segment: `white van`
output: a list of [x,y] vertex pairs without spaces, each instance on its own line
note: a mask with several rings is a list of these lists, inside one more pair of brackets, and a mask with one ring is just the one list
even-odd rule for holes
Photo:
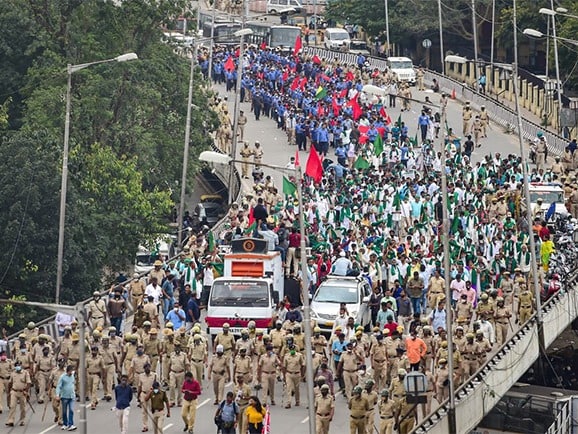
[[303,7],[299,0],[267,0],[267,14],[279,14],[282,10],[292,8],[296,13],[300,13],[302,11]]
[[389,57],[387,60],[387,64],[390,71],[396,74],[398,80],[403,82],[407,82],[411,85],[416,85],[416,75],[413,63],[411,59],[406,57]]
[[324,42],[325,48],[335,50],[348,51],[351,43],[350,36],[346,30],[342,28],[326,28],[325,33]]
[[171,235],[167,235],[159,238],[155,243],[153,247],[149,248],[139,244],[135,257],[134,268],[134,272],[141,274],[151,271],[154,267],[154,262],[157,258],[163,260],[171,258],[174,254]]

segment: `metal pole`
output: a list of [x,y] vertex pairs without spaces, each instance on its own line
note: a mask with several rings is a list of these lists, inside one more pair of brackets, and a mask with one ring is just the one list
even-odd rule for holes
[[186,185],[188,168],[191,122],[194,75],[195,63],[197,56],[197,46],[196,42],[193,42],[193,51],[191,60],[189,86],[188,92],[186,121],[183,157],[183,162],[181,182],[180,202],[179,204],[177,244],[179,251],[182,247],[185,202],[186,194]]
[[79,363],[79,368],[77,374],[79,377],[79,394],[80,398],[79,403],[79,408],[80,412],[79,419],[79,432],[83,434],[87,434],[87,423],[86,400],[86,358],[85,335],[85,314],[83,302],[78,302],[75,307],[76,313],[76,317],[79,327],[79,342],[80,346]]
[[[442,215],[443,221],[442,225],[443,243],[443,260],[446,304],[446,324],[448,348],[448,357],[447,364],[449,372],[449,407],[448,411],[449,431],[450,434],[456,434],[457,430],[456,425],[455,402],[454,368],[453,351],[452,317],[451,300],[450,277],[449,242],[449,234],[448,199],[447,180],[446,167],[445,134],[442,134],[441,145],[442,158],[441,177],[442,200],[443,208]],[[441,119],[442,129],[445,124],[447,115],[445,105],[442,110]]]
[[[472,14],[472,27],[474,43],[474,59],[475,63],[474,72],[474,77],[477,82],[478,76],[478,49],[477,26],[476,13],[475,4],[475,0],[471,0]],[[476,84],[476,90],[477,88],[477,83]]]
[[[244,45],[244,35],[240,37],[240,46],[237,72],[236,91],[234,105],[234,113],[233,124],[232,141],[231,158],[234,160],[236,156],[238,140],[238,126],[240,103],[240,97],[242,81]],[[228,203],[231,204],[234,199],[233,195],[234,175],[234,169],[232,161],[230,167],[228,189]]]
[[549,62],[550,40],[550,33],[551,21],[549,18],[547,21],[546,54],[545,73],[546,77],[545,88],[545,110],[548,117],[551,111],[550,104],[550,88],[551,88],[549,76]]
[[212,81],[213,55],[214,45],[214,32],[215,18],[216,10],[214,7],[212,10],[212,20],[210,39],[209,51],[208,76],[208,80],[210,84]]
[[533,234],[532,227],[532,213],[530,196],[529,191],[529,183],[527,165],[523,140],[522,129],[522,118],[519,101],[518,82],[518,60],[517,37],[517,1],[513,0],[513,21],[514,43],[514,54],[513,75],[512,79],[515,96],[515,101],[517,116],[519,148],[520,156],[522,164],[522,169],[524,184],[524,191],[526,210],[526,216],[528,228],[531,254],[531,266],[533,277],[534,294],[536,301],[536,316],[538,324],[538,334],[540,346],[544,349],[546,348],[545,343],[543,327],[543,321],[541,305],[541,291],[538,278],[538,270],[536,252],[536,245]]
[[314,402],[314,384],[313,371],[312,348],[312,336],[309,295],[308,286],[307,266],[305,232],[305,216],[303,203],[302,182],[302,169],[299,164],[295,169],[298,199],[299,213],[300,246],[301,254],[302,293],[303,303],[303,318],[305,337],[306,380],[307,387],[308,407],[309,431],[311,434],[316,433],[316,426]]
[[386,38],[387,47],[386,50],[386,57],[389,57],[391,52],[390,47],[390,40],[389,27],[388,6],[388,0],[384,0],[385,10],[385,18]]
[[[556,78],[557,81],[556,86],[558,104],[557,111],[558,118],[557,121],[557,131],[560,132],[561,130],[561,112],[562,108],[561,91],[561,85],[559,65],[558,48],[557,38],[556,21],[555,15],[552,15],[552,21],[553,43],[555,60]],[[551,0],[551,6],[552,10],[555,10],[554,1],[555,0]]]
[[442,9],[441,0],[438,0],[438,11],[439,27],[440,49],[441,67],[441,71],[442,75],[445,75],[445,56],[444,52],[443,35],[442,13]]
[[314,45],[317,46],[317,23],[318,19],[317,12],[317,0],[313,0],[314,14]]
[[57,277],[56,286],[55,303],[59,305],[63,271],[64,236],[67,194],[68,168],[69,144],[70,123],[71,109],[71,93],[72,65],[68,63],[67,68],[66,110],[65,115],[65,125],[62,163],[61,188],[59,226],[57,260]]
[[487,85],[489,91],[493,86],[493,80],[494,70],[493,66],[494,58],[494,49],[495,21],[495,0],[492,0],[492,15],[491,36],[490,59],[490,76],[488,81],[489,85]]

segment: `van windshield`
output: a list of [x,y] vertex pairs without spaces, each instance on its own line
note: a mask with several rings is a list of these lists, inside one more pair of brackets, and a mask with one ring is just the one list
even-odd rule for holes
[[392,69],[412,69],[413,65],[411,61],[394,61],[390,60],[389,62],[391,70]]
[[254,281],[239,282],[222,280],[224,281],[215,281],[212,288],[210,298],[210,304],[213,306],[236,306],[259,307],[269,307],[269,301],[268,286],[266,282]]
[[542,199],[543,203],[545,204],[558,203],[563,204],[565,203],[564,196],[563,192],[555,191],[530,191],[530,197],[531,203],[536,203],[538,199]]
[[345,286],[333,284],[328,284],[324,285],[321,285],[314,297],[314,301],[326,303],[339,303],[354,304],[358,302],[358,292],[356,286]]
[[136,264],[139,266],[152,266],[155,260],[151,254],[147,253],[140,253],[136,255]]
[[339,33],[334,33],[331,35],[331,39],[334,40],[344,40],[349,39],[349,34],[346,32],[337,32]]

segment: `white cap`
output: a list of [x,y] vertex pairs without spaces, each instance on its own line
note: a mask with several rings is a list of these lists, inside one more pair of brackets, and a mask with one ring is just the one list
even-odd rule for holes
[[340,257],[345,257],[346,255],[347,254],[343,251],[342,250],[339,254]]
[[219,345],[221,344],[217,345],[216,350],[217,353],[222,353],[224,352],[224,348],[223,345]]

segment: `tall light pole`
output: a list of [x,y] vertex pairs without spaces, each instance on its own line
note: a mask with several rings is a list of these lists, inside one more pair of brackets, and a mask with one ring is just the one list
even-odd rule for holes
[[[240,37],[240,42],[239,55],[237,69],[236,92],[235,96],[234,107],[233,127],[232,138],[231,156],[232,160],[236,157],[238,141],[238,125],[239,117],[240,97],[242,81],[244,48],[244,37],[253,33],[252,29],[245,28],[236,32],[235,35]],[[232,163],[229,171],[228,194],[228,202],[230,205],[233,201],[233,187],[235,178]]]
[[127,53],[114,58],[92,62],[74,65],[70,64],[67,65],[67,77],[66,100],[65,122],[62,165],[60,205],[59,226],[58,240],[56,289],[55,300],[59,304],[62,281],[63,269],[64,243],[64,237],[68,175],[69,138],[70,132],[71,104],[72,74],[76,72],[94,65],[115,62],[123,62],[138,59],[138,56],[134,53]]
[[490,90],[493,86],[493,76],[494,70],[493,72],[494,54],[494,46],[495,24],[495,11],[496,7],[495,0],[492,0],[492,15],[491,32],[491,36],[490,59],[490,73],[489,86],[487,86]]
[[438,13],[439,27],[440,49],[441,67],[441,71],[442,75],[445,75],[445,55],[444,51],[443,34],[442,11],[442,9],[441,0],[438,0]]
[[209,49],[208,72],[208,80],[210,84],[212,81],[213,57],[214,43],[214,34],[215,18],[216,10],[214,7],[212,10],[211,19],[211,23],[212,23],[211,27],[210,42]]
[[475,63],[474,72],[474,77],[476,81],[476,91],[478,88],[477,84],[478,72],[478,43],[477,28],[477,24],[475,4],[475,0],[471,0],[472,14],[472,27],[474,43],[474,59]]
[[193,51],[190,64],[190,73],[188,93],[184,143],[183,160],[181,183],[181,187],[179,207],[177,233],[177,244],[179,251],[182,247],[184,217],[184,213],[186,193],[186,185],[188,168],[190,137],[192,110],[192,103],[194,79],[194,75],[195,63],[197,59],[197,41],[193,41]]
[[514,62],[512,66],[512,78],[517,117],[519,149],[522,168],[527,223],[531,255],[531,267],[533,278],[533,282],[534,296],[536,300],[536,313],[539,343],[542,348],[546,348],[543,326],[543,319],[541,305],[541,290],[538,278],[538,269],[536,253],[536,245],[533,234],[532,227],[532,212],[529,188],[529,179],[522,133],[522,118],[519,100],[518,83],[518,59],[517,36],[517,1],[513,0]]
[[558,43],[556,23],[556,17],[555,17],[557,13],[554,9],[554,2],[555,1],[551,0],[551,5],[552,9],[542,8],[539,11],[539,13],[549,16],[551,19],[552,26],[553,44],[555,64],[556,78],[556,88],[558,104],[558,108],[557,113],[558,117],[557,124],[557,131],[560,132],[561,130],[561,115],[562,107],[561,92],[562,94],[559,65],[558,47]]
[[388,4],[388,0],[384,0],[385,14],[385,20],[386,40],[387,47],[386,52],[386,57],[389,57],[391,52],[390,45],[389,23]]
[[[303,319],[305,336],[305,346],[306,378],[308,402],[308,411],[309,433],[314,434],[316,431],[316,426],[313,389],[314,391],[313,365],[312,354],[312,336],[307,271],[306,246],[305,220],[301,182],[302,176],[302,170],[301,166],[296,166],[295,171],[297,187],[300,226],[299,224],[301,258],[300,263],[302,278]],[[211,151],[203,151],[199,156],[199,160],[211,163],[231,166],[236,163],[242,163],[242,160],[236,160],[225,154]],[[253,163],[254,165],[271,169],[284,173],[292,170],[285,167],[263,163]]]

